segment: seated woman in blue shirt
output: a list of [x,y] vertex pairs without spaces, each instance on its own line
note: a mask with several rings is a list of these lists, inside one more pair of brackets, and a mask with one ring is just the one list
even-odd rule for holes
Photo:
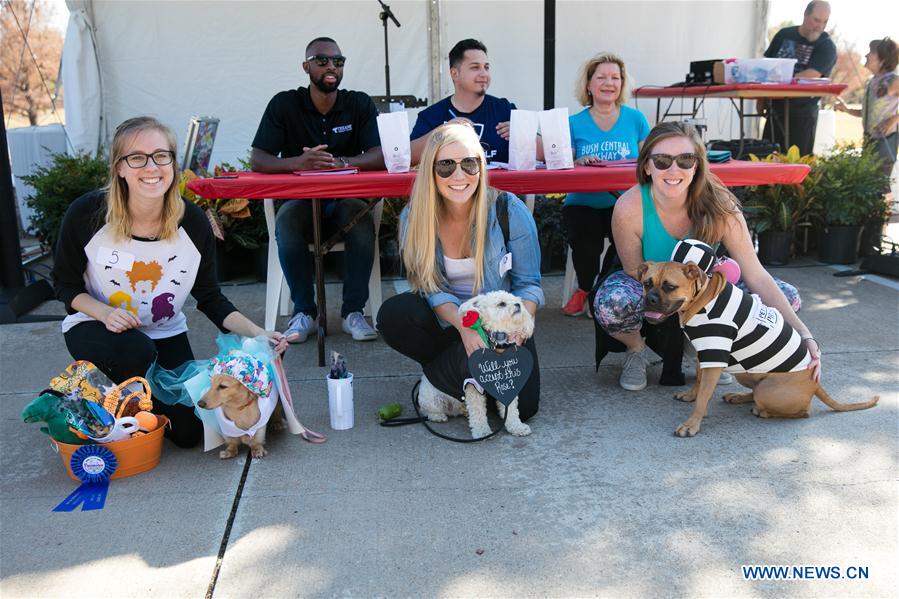
[[[568,118],[575,163],[583,165],[601,161],[613,161],[637,158],[640,148],[650,129],[646,117],[637,110],[624,105],[629,95],[625,62],[616,55],[604,52],[594,56],[581,67],[575,89],[577,99],[584,109]],[[618,194],[607,192],[567,194],[562,213],[563,226],[572,252],[572,260],[577,278],[577,288],[563,310],[565,315],[576,316],[585,311],[587,295],[600,269],[600,260],[606,240],[613,244],[611,229],[612,212]]]
[[[488,188],[483,150],[472,126],[453,122],[435,129],[425,148],[410,200],[400,217],[401,253],[411,291],[392,297],[383,304],[378,315],[378,327],[386,343],[404,355],[419,362],[428,378],[435,387],[453,397],[463,397],[463,382],[470,377],[467,367],[467,356],[485,346],[478,333],[462,325],[458,307],[472,296],[496,290],[505,290],[521,298],[532,316],[544,302],[539,270],[540,254],[535,223],[525,204],[513,195]],[[533,336],[525,344],[534,355],[534,371],[519,397],[520,420],[525,421],[537,412],[539,400],[539,365]],[[508,216],[508,242],[497,217],[497,198],[503,196]]]

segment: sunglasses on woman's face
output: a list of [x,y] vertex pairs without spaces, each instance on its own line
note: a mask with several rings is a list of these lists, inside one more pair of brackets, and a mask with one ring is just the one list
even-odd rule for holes
[[144,168],[150,159],[158,166],[163,166],[171,164],[174,158],[174,153],[170,151],[165,151],[161,150],[151,154],[139,153],[135,153],[124,156],[119,160],[124,160],[129,167],[134,168]]
[[654,154],[649,156],[657,170],[666,170],[670,168],[675,161],[679,168],[687,170],[692,168],[697,164],[698,158],[696,154],[690,153],[684,153],[676,156],[672,156],[668,154]]
[[467,157],[458,161],[451,159],[444,159],[435,161],[434,166],[434,170],[437,175],[442,178],[449,178],[456,172],[457,165],[467,174],[473,176],[479,174],[480,168],[480,161],[478,157]]

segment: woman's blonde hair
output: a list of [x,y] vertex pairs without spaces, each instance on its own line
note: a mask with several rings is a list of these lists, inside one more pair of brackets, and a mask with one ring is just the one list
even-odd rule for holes
[[117,167],[135,136],[146,131],[159,131],[166,137],[169,150],[174,154],[171,166],[173,173],[172,183],[164,195],[160,234],[158,239],[167,240],[176,238],[179,224],[184,214],[184,204],[178,189],[179,173],[176,152],[176,137],[171,130],[153,117],[143,116],[129,119],[121,123],[116,129],[112,142],[110,153],[110,167],[108,183],[105,188],[107,199],[106,222],[114,239],[119,240],[131,238],[131,218],[128,208],[129,191],[125,179],[117,174]]
[[608,52],[601,52],[586,61],[580,69],[576,81],[575,96],[581,106],[591,106],[593,103],[592,95],[587,90],[588,85],[594,74],[597,67],[601,64],[611,63],[619,66],[621,77],[621,90],[616,102],[616,106],[620,106],[626,102],[630,96],[630,86],[624,61],[618,55]]
[[693,153],[698,157],[693,178],[689,187],[686,205],[689,218],[692,224],[691,236],[710,245],[717,244],[723,239],[728,219],[731,215],[739,214],[741,210],[739,201],[734,195],[709,168],[705,148],[695,128],[685,123],[668,121],[657,124],[650,132],[644,142],[637,161],[637,179],[640,185],[651,184],[651,177],[646,171],[646,166],[650,159],[654,145],[666,139],[677,137],[687,138],[693,144]]
[[445,214],[445,201],[439,193],[435,182],[434,163],[440,149],[453,143],[463,144],[481,163],[477,186],[471,198],[472,206],[469,216],[469,224],[463,244],[471,249],[475,268],[473,293],[477,294],[483,285],[489,208],[495,199],[495,192],[488,187],[484,153],[476,134],[470,125],[454,123],[440,126],[432,132],[422,156],[410,199],[404,237],[401,241],[401,254],[410,286],[413,291],[431,294],[445,288],[446,282],[437,263],[438,223]]

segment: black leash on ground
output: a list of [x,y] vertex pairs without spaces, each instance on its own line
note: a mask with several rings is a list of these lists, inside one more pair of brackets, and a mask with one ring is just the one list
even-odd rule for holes
[[494,436],[503,430],[508,412],[508,407],[503,414],[502,426],[498,429],[492,431],[489,435],[479,438],[474,439],[470,438],[458,438],[443,434],[435,430],[429,425],[429,419],[421,414],[418,399],[418,391],[421,381],[417,381],[412,390],[412,403],[417,415],[416,417],[394,418],[382,421],[379,424],[384,427],[395,427],[418,423],[422,423],[429,432],[438,437],[451,441],[461,443],[471,443],[485,440]]

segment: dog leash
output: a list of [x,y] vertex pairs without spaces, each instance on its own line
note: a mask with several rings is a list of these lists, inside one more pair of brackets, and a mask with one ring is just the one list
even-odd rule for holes
[[315,444],[320,444],[326,442],[327,438],[323,435],[305,427],[298,419],[293,408],[293,403],[286,375],[281,357],[276,355],[273,361],[274,368],[282,396],[293,413],[294,420],[299,426],[301,430],[299,436],[308,442]]
[[492,431],[489,435],[475,439],[469,438],[460,438],[446,435],[437,431],[430,426],[429,419],[421,414],[418,399],[418,391],[421,381],[417,381],[413,387],[411,394],[412,404],[418,416],[401,418],[397,417],[382,421],[379,424],[384,427],[394,427],[403,426],[411,424],[422,423],[429,432],[440,438],[454,442],[461,443],[471,443],[486,440],[496,435],[504,429],[508,412],[508,406],[505,412],[502,421],[502,425],[497,429]]

